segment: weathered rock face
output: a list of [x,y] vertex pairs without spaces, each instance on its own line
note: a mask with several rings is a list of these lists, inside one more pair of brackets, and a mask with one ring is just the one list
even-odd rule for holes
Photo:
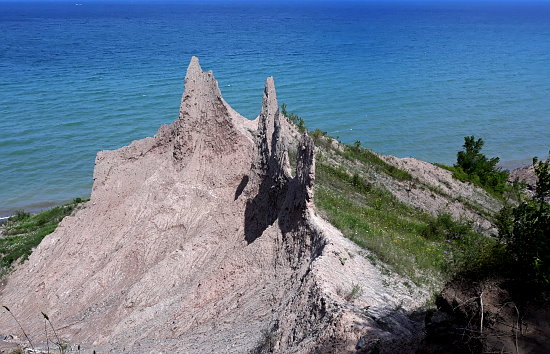
[[[392,351],[392,343],[404,351],[403,343],[417,340],[416,326],[403,313],[423,302],[426,294],[402,284],[402,279],[386,277],[364,257],[365,252],[346,239],[335,229],[316,215],[313,207],[314,147],[309,136],[302,136],[299,143],[296,177],[291,176],[286,146],[296,133],[279,112],[273,79],[267,78],[261,113],[254,122],[243,118],[226,103],[211,72],[203,72],[197,58],[192,58],[187,73],[179,117],[173,124],[161,127],[155,137],[143,139],[118,150],[101,152],[97,155],[92,196],[86,208],[63,221],[55,232],[46,237],[27,262],[11,275],[0,296],[0,302],[8,306],[36,343],[45,341],[41,311],[48,314],[63,339],[84,348],[120,352],[244,352],[271,348],[275,352],[346,351],[363,350],[382,340],[387,351]],[[1,334],[23,335],[9,317],[1,316],[0,323]],[[353,297],[348,296],[354,286],[360,290]]]

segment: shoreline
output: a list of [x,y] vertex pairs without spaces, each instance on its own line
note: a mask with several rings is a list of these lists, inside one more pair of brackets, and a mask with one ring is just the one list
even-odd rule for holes
[[86,195],[57,201],[40,202],[36,202],[29,204],[25,207],[9,208],[0,208],[0,225],[6,222],[10,217],[15,215],[16,211],[21,210],[27,212],[31,214],[36,214],[49,209],[66,204],[70,202],[76,198],[86,199],[90,197],[90,193]]
[[[497,167],[499,167],[510,172],[514,170],[532,165],[533,157],[521,159],[512,160],[500,161],[497,165]],[[539,160],[543,160],[546,158],[542,157],[538,157]]]

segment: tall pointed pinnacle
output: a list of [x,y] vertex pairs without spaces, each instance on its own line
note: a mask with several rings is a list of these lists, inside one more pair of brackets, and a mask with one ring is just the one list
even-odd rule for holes
[[273,77],[268,77],[265,83],[262,104],[262,108],[259,117],[259,130],[262,136],[262,140],[265,140],[266,144],[266,149],[262,151],[267,156],[271,155],[272,143],[275,121],[278,117],[278,106],[277,99]]
[[269,173],[271,177],[280,180],[290,177],[290,168],[287,153],[286,140],[284,135],[287,130],[285,126],[286,121],[279,111],[274,81],[273,77],[267,77],[265,84],[261,111],[258,120],[259,143],[260,161],[264,173]]
[[197,57],[193,56],[188,66],[185,78],[185,90],[182,97],[178,119],[174,124],[174,157],[177,161],[181,161],[195,152],[206,154],[210,151],[223,154],[234,150],[238,134],[227,107],[224,102],[216,80],[213,75],[212,71],[203,72]]
[[223,106],[221,93],[219,89],[218,84],[211,71],[203,72],[197,57],[193,56],[188,66],[185,78],[185,90],[181,102],[179,118],[181,119],[185,116],[190,116],[197,117],[201,114],[210,113],[214,113],[208,111],[212,110],[212,102],[215,106],[220,105],[219,109]]
[[188,66],[188,68],[186,74],[186,79],[191,76],[195,75],[200,74],[203,72],[199,62],[199,60],[196,56],[192,56],[192,57]]

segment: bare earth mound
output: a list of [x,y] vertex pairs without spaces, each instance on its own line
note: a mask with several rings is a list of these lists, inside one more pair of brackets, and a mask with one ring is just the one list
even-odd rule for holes
[[[253,122],[238,114],[224,101],[212,72],[203,72],[196,57],[188,67],[179,117],[173,124],[161,127],[155,137],[143,139],[119,150],[99,152],[96,160],[93,191],[88,206],[72,217],[65,218],[56,231],[45,238],[26,263],[10,275],[0,299],[22,323],[35,345],[46,342],[41,311],[47,313],[63,339],[88,350],[123,352],[155,352],[218,353],[272,350],[276,352],[349,352],[376,347],[388,352],[407,352],[419,338],[418,326],[404,315],[426,300],[425,294],[394,276],[390,281],[364,257],[364,251],[346,239],[333,227],[316,215],[313,203],[314,145],[307,135],[300,137],[296,177],[291,177],[286,147],[296,134],[278,110],[273,78],[267,78],[261,113]],[[5,312],[0,318],[0,334],[24,338],[16,323]]]

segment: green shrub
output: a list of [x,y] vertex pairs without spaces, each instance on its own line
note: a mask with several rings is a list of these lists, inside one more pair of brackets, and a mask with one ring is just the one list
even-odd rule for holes
[[351,178],[350,182],[355,188],[359,190],[363,193],[370,191],[372,187],[372,185],[363,179],[362,179],[356,172]]
[[310,131],[309,134],[312,139],[313,139],[314,143],[317,147],[321,147],[327,150],[329,150],[333,149],[332,143],[334,139],[326,134],[328,133],[319,129],[315,129],[314,131]]
[[496,239],[482,235],[474,231],[469,223],[465,223],[454,221],[449,214],[443,213],[436,218],[428,221],[428,222],[420,234],[429,240],[440,242],[444,242],[446,246],[444,251],[445,257],[443,268],[449,275],[468,272],[478,272],[490,269],[502,261],[502,247]]
[[428,222],[426,226],[421,233],[424,237],[430,240],[449,240],[458,239],[471,231],[470,225],[458,223],[452,219],[451,214],[443,213],[436,218]]
[[524,202],[515,208],[506,207],[502,209],[497,219],[497,224],[499,231],[499,235],[506,244],[506,248],[514,264],[513,269],[517,271],[517,275],[522,279],[536,286],[550,288],[550,205],[546,202],[550,196],[550,170],[548,161],[538,161],[535,157],[533,164],[537,178],[536,190],[535,195],[532,199]]
[[22,210],[16,210],[14,215],[9,218],[8,221],[12,221],[12,222],[25,220],[25,219],[29,218],[31,214]]
[[327,133],[317,128],[318,129],[316,129],[310,133],[310,135],[316,145],[319,145],[319,143],[324,136],[326,136]]
[[480,152],[484,144],[481,138],[476,140],[474,136],[464,137],[463,150],[457,153],[457,162],[452,170],[454,179],[455,178],[465,182],[470,182],[485,189],[491,194],[502,197],[503,193],[507,190],[507,186],[506,182],[508,178],[508,172],[496,167],[499,161],[499,157],[488,158]]

